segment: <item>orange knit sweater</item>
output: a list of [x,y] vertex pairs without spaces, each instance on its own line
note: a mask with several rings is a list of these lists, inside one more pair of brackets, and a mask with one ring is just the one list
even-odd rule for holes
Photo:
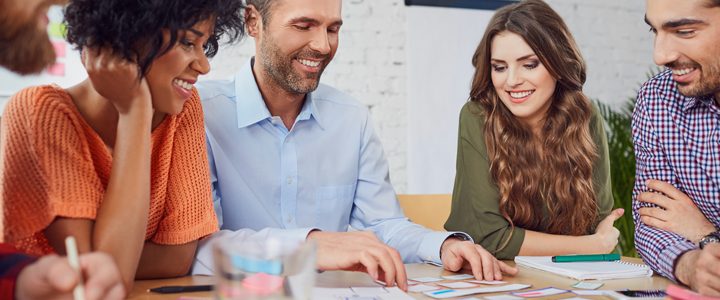
[[[101,138],[84,120],[66,91],[56,86],[40,86],[23,90],[12,97],[5,109],[2,121],[2,135],[0,173],[1,194],[4,205],[4,239],[22,251],[33,254],[45,254],[53,252],[42,231],[57,217],[95,219],[108,183],[113,158]],[[177,245],[196,240],[217,230],[217,222],[212,203],[202,110],[198,94],[195,90],[180,114],[166,117],[151,133],[151,199],[146,239],[159,244]]]

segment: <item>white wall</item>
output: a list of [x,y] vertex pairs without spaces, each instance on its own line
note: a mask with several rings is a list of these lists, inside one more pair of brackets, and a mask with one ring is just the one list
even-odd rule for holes
[[[418,166],[409,166],[409,132],[417,129],[408,125],[413,103],[408,91],[408,71],[415,67],[408,65],[408,9],[402,0],[343,0],[343,17],[345,22],[341,34],[340,47],[337,55],[323,77],[323,81],[351,94],[370,107],[378,133],[384,145],[390,164],[391,178],[399,193],[418,193],[421,187],[410,187],[408,179],[424,174],[415,172],[410,176],[409,172]],[[618,104],[634,94],[638,85],[646,79],[645,75],[652,67],[652,37],[643,21],[645,1],[608,0],[548,0],[549,4],[565,19],[579,44],[588,64],[588,80],[585,90],[588,95],[607,103]],[[251,39],[239,45],[223,49],[212,62],[213,70],[206,78],[226,78],[241,66],[253,51]],[[455,131],[447,134],[451,140],[439,166],[434,174],[453,174],[454,168]],[[446,184],[453,181],[448,175],[437,175],[437,181],[445,185],[432,191],[449,193],[451,188]],[[458,124],[456,117],[446,122],[454,127]],[[426,21],[431,25],[438,21],[430,18]],[[467,28],[456,28],[460,32],[471,30]],[[424,36],[431,42],[435,36]],[[458,47],[469,47],[475,45],[458,45]],[[445,76],[459,76],[454,73]],[[0,99],[0,107],[5,103]],[[469,65],[470,57],[465,58]]]
[[407,9],[407,44],[406,57],[408,61],[407,68],[407,93],[406,106],[408,117],[408,126],[406,130],[408,139],[407,154],[407,191],[426,194],[439,193],[449,193],[452,187],[455,173],[455,155],[457,146],[458,112],[468,99],[474,68],[471,63],[471,58],[494,11],[414,6]]

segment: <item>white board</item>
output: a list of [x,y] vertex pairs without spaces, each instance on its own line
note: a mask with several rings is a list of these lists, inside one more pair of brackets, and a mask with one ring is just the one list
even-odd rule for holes
[[407,47],[408,129],[408,194],[451,194],[454,180],[458,122],[460,109],[468,99],[474,69],[471,63],[472,56],[494,11],[486,10],[409,6],[407,18]]

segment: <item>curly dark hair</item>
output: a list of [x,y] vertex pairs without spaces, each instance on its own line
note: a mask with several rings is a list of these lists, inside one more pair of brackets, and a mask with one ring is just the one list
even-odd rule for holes
[[[244,34],[243,0],[72,0],[65,10],[65,23],[67,27],[67,40],[78,49],[87,48],[106,47],[126,59],[137,63],[141,77],[145,75],[153,61],[174,47],[178,41],[180,31],[191,29],[196,23],[215,17],[215,27],[205,47],[205,52],[208,57],[212,57],[217,53],[220,39],[224,37],[225,42],[232,43],[241,40]],[[168,30],[170,37],[168,44],[163,42],[163,30]]]

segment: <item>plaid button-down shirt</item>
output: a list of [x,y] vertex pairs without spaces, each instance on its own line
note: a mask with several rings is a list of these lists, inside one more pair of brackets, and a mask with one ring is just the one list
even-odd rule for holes
[[674,264],[680,255],[690,250],[698,248],[695,244],[677,234],[645,225],[639,220],[638,208],[650,204],[638,202],[637,197],[640,193],[647,191],[646,180],[653,179],[669,182],[692,199],[708,220],[718,227],[720,219],[720,111],[712,96],[700,98],[685,97],[679,93],[670,73],[667,69],[645,83],[639,92],[632,123],[633,139],[637,164],[636,179],[633,194],[633,216],[636,224],[635,241],[637,249],[645,262],[662,275],[676,281],[674,274]]
[[15,299],[15,291],[16,281],[19,274],[27,265],[35,261],[36,258],[22,254],[9,244],[0,244],[0,299]]

